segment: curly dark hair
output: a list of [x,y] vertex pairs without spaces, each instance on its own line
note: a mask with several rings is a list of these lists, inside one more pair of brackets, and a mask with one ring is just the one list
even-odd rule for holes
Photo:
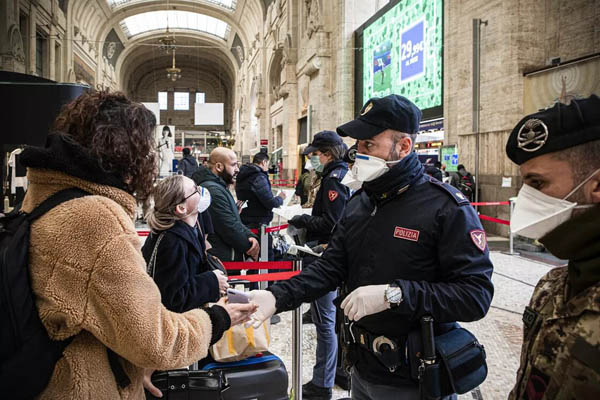
[[63,108],[54,123],[55,130],[71,137],[88,151],[89,156],[97,159],[104,172],[121,176],[130,193],[136,192],[136,197],[143,199],[151,192],[157,169],[154,138],[156,119],[153,113],[141,104],[130,100],[121,92],[91,91],[82,95]]

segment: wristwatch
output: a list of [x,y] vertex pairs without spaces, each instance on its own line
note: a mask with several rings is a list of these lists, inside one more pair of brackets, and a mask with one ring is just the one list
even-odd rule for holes
[[399,305],[403,300],[402,291],[400,287],[395,284],[391,284],[389,285],[388,285],[385,291],[385,301],[389,303],[392,309],[393,308],[399,306]]

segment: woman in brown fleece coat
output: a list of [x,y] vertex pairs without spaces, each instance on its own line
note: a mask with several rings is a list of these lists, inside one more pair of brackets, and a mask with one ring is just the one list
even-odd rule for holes
[[[62,111],[54,125],[58,133],[49,135],[45,148],[27,148],[20,159],[28,169],[29,188],[22,207],[25,212],[30,211],[51,195],[63,189],[75,187],[82,189],[91,195],[68,201],[56,207],[33,223],[30,240],[30,271],[33,290],[41,319],[52,339],[74,338],[56,365],[50,383],[38,398],[45,399],[143,399],[143,368],[166,370],[186,366],[206,356],[209,345],[215,342],[230,325],[244,321],[254,306],[228,305],[192,310],[182,314],[170,312],[162,305],[159,290],[146,272],[146,264],[140,252],[140,244],[133,222],[137,202],[131,193],[143,198],[151,189],[156,169],[153,134],[156,121],[152,113],[139,104],[131,102],[123,95],[93,92],[81,96]],[[120,356],[119,360],[131,383],[123,389],[118,386],[108,361],[107,347]]]

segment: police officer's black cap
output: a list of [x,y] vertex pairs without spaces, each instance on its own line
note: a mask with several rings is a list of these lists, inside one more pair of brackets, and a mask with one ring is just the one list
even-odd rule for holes
[[416,134],[419,129],[422,114],[420,109],[412,102],[403,96],[393,94],[382,98],[372,98],[368,100],[362,108],[357,118],[349,122],[338,127],[337,132],[342,136],[347,136],[361,140],[368,139],[388,129],[390,129],[410,134]]
[[545,154],[563,150],[592,141],[600,140],[600,98],[594,94],[585,99],[573,99],[569,105],[557,103],[552,107],[524,117],[515,127],[511,133],[506,145],[507,156],[514,162],[519,165],[535,157]]
[[303,154],[306,155],[317,150],[338,145],[342,145],[343,143],[342,139],[337,133],[332,131],[325,130],[316,134],[313,139],[312,143],[309,144],[304,151]]

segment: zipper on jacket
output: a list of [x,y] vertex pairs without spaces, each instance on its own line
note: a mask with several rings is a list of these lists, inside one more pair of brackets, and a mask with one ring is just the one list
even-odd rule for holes
[[377,203],[375,203],[375,206],[373,210],[370,215],[371,215],[371,217],[375,216],[376,213],[378,208],[377,205]]

